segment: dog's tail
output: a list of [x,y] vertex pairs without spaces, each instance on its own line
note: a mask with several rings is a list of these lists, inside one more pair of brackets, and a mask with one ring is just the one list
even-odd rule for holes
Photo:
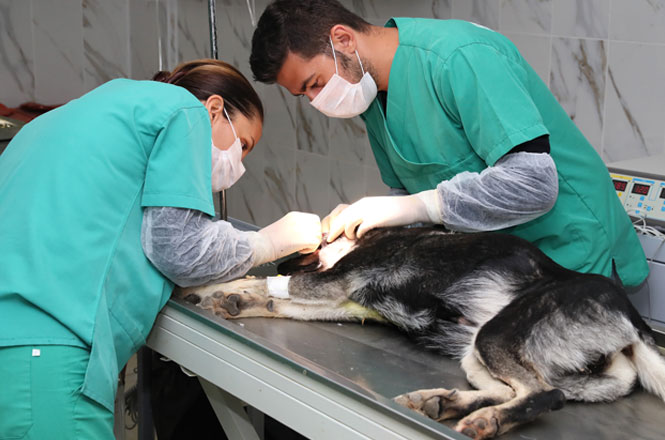
[[648,391],[655,394],[665,401],[665,358],[660,354],[656,345],[647,341],[641,339],[632,345],[632,360],[636,368],[639,380],[642,386]]

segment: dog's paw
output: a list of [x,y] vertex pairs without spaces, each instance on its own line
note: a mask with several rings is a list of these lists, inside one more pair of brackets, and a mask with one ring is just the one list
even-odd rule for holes
[[198,306],[204,309],[212,311],[216,315],[226,319],[230,319],[246,317],[266,317],[274,315],[274,301],[262,295],[258,295],[253,293],[241,293],[218,291],[210,294],[201,301]]
[[459,417],[460,414],[458,402],[459,398],[459,391],[455,389],[450,390],[444,389],[436,389],[432,390],[421,390],[415,391],[398,396],[392,399],[397,403],[405,407],[416,411],[432,419],[439,421]]
[[483,408],[471,414],[458,422],[459,423],[455,426],[455,430],[475,440],[487,439],[495,437],[499,432],[499,419],[494,408]]

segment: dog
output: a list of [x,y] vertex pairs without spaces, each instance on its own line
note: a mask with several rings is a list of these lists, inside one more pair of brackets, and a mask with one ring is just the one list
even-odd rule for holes
[[661,357],[651,331],[630,302],[623,288],[608,277],[564,269],[531,243],[516,236],[500,233],[452,233],[440,227],[397,228],[372,229],[356,242],[343,237],[313,253],[280,264],[280,271],[293,273],[286,277],[247,278],[219,284],[178,290],[176,295],[224,318],[269,317],[308,320],[359,321],[369,319],[394,324],[422,346],[461,360],[461,366],[474,390],[422,389],[398,396],[393,400],[434,420],[460,419],[454,429],[476,440],[495,437],[546,412],[561,408],[566,400],[608,402],[629,394],[637,383],[665,400],[665,360]]

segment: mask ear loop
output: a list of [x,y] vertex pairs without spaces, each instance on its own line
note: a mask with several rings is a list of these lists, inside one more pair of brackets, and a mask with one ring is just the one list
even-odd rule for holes
[[363,75],[363,77],[365,73],[362,62],[356,49],[355,52],[355,53],[358,59],[361,69]]
[[223,110],[227,119],[228,120],[235,138],[237,139],[238,137],[234,128],[233,123],[232,123],[230,118],[226,110],[226,108],[223,108]]
[[[334,60],[335,62],[336,74],[338,74],[338,70],[336,56],[334,46],[332,40],[332,39],[329,35],[329,39],[331,44]],[[365,73],[363,65],[358,53],[355,49],[355,53],[358,59],[361,69],[361,71],[363,75],[363,77]]]
[[335,63],[336,73],[338,76],[338,70],[336,56],[334,46],[332,40],[332,39],[329,35],[330,44],[331,42],[332,51]]

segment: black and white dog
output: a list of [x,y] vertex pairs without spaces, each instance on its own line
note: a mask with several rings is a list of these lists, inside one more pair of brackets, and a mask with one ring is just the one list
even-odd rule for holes
[[373,319],[391,322],[426,347],[457,358],[475,390],[465,391],[441,389],[419,390],[396,397],[397,402],[436,420],[461,419],[454,429],[477,440],[498,435],[545,412],[562,407],[566,399],[590,402],[611,401],[630,393],[636,383],[665,400],[665,361],[660,355],[649,328],[631,304],[622,288],[606,277],[575,272],[561,267],[530,243],[512,235],[496,233],[453,234],[436,227],[423,228],[391,228],[371,230],[356,243],[342,238],[312,254],[285,263],[288,271],[302,271],[289,277],[247,278],[221,284],[180,290],[176,294],[227,319],[256,316],[316,320],[354,320]]

